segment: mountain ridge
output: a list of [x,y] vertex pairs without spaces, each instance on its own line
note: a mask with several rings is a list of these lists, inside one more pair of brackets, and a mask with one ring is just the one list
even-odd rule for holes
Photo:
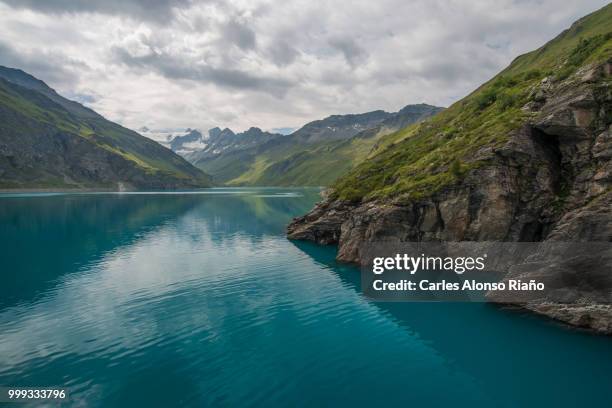
[[[289,135],[269,134],[237,149],[229,149],[211,154],[212,147],[207,148],[207,152],[196,152],[188,154],[186,158],[191,162],[213,176],[217,182],[232,185],[267,185],[284,186],[301,185],[314,186],[327,185],[353,166],[357,162],[365,157],[379,138],[400,128],[438,113],[442,108],[425,104],[408,105],[397,112],[373,111],[359,114],[331,115],[323,119],[309,122]],[[242,134],[248,137],[253,128]]]
[[5,189],[40,188],[93,188],[116,189],[120,188],[151,189],[206,187],[210,185],[210,177],[161,145],[133,131],[107,120],[89,108],[61,96],[42,81],[21,70],[0,66],[0,186]]

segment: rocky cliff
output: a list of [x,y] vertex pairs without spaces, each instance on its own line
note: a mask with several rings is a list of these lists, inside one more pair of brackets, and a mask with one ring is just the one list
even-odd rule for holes
[[[338,244],[338,260],[359,263],[364,247],[373,242],[434,241],[517,241],[612,242],[612,44],[610,30],[612,7],[607,7],[577,22],[568,30],[542,48],[519,58],[498,76],[436,118],[393,138],[378,155],[336,183],[310,213],[293,221],[288,228],[288,238],[311,240],[323,244]],[[570,302],[560,303],[547,298],[520,306],[568,323],[606,333],[612,333],[612,273],[595,276],[577,274],[577,267],[550,268],[558,264],[560,254],[551,254],[547,265],[517,268],[508,272],[526,278],[538,276],[554,283],[583,280],[589,289],[569,295]],[[612,272],[612,254],[608,251],[589,254],[591,260],[608,263]],[[508,303],[504,297],[490,294],[489,301]],[[593,302],[593,294],[601,295],[610,302]]]

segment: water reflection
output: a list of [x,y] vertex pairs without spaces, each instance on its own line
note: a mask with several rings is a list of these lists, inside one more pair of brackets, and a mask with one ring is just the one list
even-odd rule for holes
[[[69,386],[74,406],[313,406],[338,405],[369,406],[385,401],[391,405],[442,406],[529,406],[529,401],[551,402],[570,407],[576,400],[566,387],[552,395],[554,382],[565,385],[573,381],[585,390],[584,402],[601,402],[606,395],[601,391],[612,363],[607,345],[599,339],[560,330],[535,320],[499,312],[484,305],[434,304],[373,304],[359,295],[359,272],[351,266],[335,264],[335,248],[286,241],[282,231],[291,217],[307,211],[318,197],[317,190],[219,189],[207,194],[196,192],[188,194],[71,195],[44,197],[0,198],[2,252],[12,268],[4,270],[0,319],[0,384],[36,385],[51,384]],[[587,368],[601,377],[579,382]],[[580,361],[569,364],[560,355],[571,352]],[[508,388],[528,390],[522,393],[508,393]]]
[[50,194],[0,195],[0,246],[3,259],[3,283],[0,287],[0,307],[5,307],[20,301],[27,301],[46,291],[51,284],[63,275],[72,273],[117,248],[129,246],[149,232],[167,224],[176,224],[181,218],[183,233],[196,240],[210,232],[214,241],[219,243],[235,234],[242,234],[256,240],[266,234],[280,234],[290,218],[306,211],[318,195],[318,190],[283,191],[251,189],[241,190],[216,189],[206,194]]
[[3,257],[3,284],[0,288],[0,307],[5,307],[20,301],[28,301],[48,289],[49,285],[63,275],[72,273],[117,247],[129,246],[143,234],[175,218],[195,205],[196,201],[190,197],[182,196],[170,199],[150,200],[142,196],[130,196],[112,195],[102,199],[91,195],[56,195],[50,196],[0,197],[0,246]]

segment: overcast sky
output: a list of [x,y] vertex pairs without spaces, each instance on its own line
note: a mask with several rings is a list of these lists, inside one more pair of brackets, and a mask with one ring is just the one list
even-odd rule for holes
[[510,63],[514,57],[542,45],[580,17],[605,5],[607,1],[593,0],[411,0],[320,1],[316,0],[243,1],[135,0],[0,0],[0,64],[23,69],[39,78],[69,98],[76,99],[114,121],[135,129],[145,125],[154,129],[195,127],[202,129],[218,126],[242,130],[254,125],[266,129],[297,126],[336,113],[356,113],[379,109],[395,111],[407,104],[424,102],[444,106],[456,101]]

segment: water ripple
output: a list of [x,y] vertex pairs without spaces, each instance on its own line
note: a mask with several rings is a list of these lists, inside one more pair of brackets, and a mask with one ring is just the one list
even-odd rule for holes
[[[21,260],[7,268],[20,277],[36,277],[61,254],[67,261],[29,286],[14,286],[15,298],[0,309],[0,384],[40,385],[51,384],[69,386],[75,406],[370,406],[385,401],[390,405],[443,406],[576,406],[569,383],[583,386],[582,401],[594,405],[604,400],[612,364],[610,345],[598,338],[567,332],[520,316],[504,314],[481,305],[374,304],[359,293],[359,270],[334,262],[335,249],[292,243],[283,237],[283,228],[292,216],[302,213],[319,197],[317,189],[220,189],[211,191],[133,194],[96,194],[22,197],[22,202],[6,200],[0,218],[8,227],[0,231],[0,242]],[[41,261],[30,258],[28,244],[49,229],[62,238],[50,252],[34,249]],[[533,391],[517,394],[502,392],[505,388]],[[570,370],[563,361],[566,355],[574,356]],[[68,214],[59,222],[57,214]],[[498,368],[510,363],[508,370]]]

